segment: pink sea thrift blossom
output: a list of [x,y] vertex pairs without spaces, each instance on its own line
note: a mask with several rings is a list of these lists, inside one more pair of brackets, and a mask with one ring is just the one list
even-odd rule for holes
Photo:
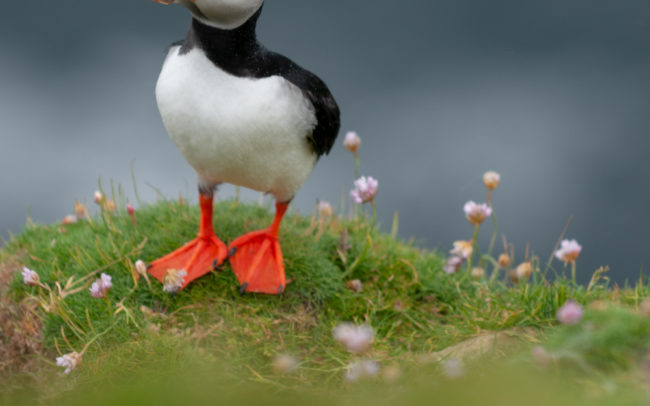
[[333,211],[332,207],[330,203],[326,201],[320,201],[318,204],[318,209],[319,217],[322,219],[331,217],[333,215]]
[[460,360],[456,359],[447,359],[441,362],[443,376],[444,375],[450,379],[459,379],[465,375],[465,368],[463,364]]
[[363,291],[363,286],[362,282],[358,279],[354,279],[347,282],[346,281],[346,285],[350,290],[358,293]]
[[361,139],[356,132],[352,131],[346,133],[343,143],[345,147],[345,148],[352,152],[356,154],[359,147],[360,147],[361,143]]
[[182,269],[177,270],[175,269],[168,269],[167,272],[163,278],[163,291],[165,291],[174,294],[178,292],[181,288],[185,282],[185,278],[187,274],[186,270]]
[[568,300],[570,301],[565,302],[563,306],[558,309],[556,316],[557,320],[562,324],[569,325],[574,325],[580,322],[583,316],[583,309],[579,304],[574,301]]
[[550,364],[553,360],[553,355],[547,351],[544,347],[538,345],[531,349],[531,355],[534,361],[540,366],[544,367]]
[[348,366],[345,373],[345,378],[347,381],[354,382],[366,378],[371,378],[377,376],[380,371],[380,366],[376,361],[372,360],[360,360],[351,362]]
[[75,200],[74,211],[74,213],[78,219],[82,219],[83,220],[88,219],[89,215],[88,214],[88,210],[86,206],[82,204],[77,200]]
[[285,354],[277,354],[272,363],[273,370],[277,373],[282,374],[288,374],[297,371],[299,366],[299,362],[297,358],[291,355]]
[[62,225],[74,224],[78,222],[78,220],[77,216],[73,214],[68,214],[70,215],[66,215],[61,222]]
[[354,182],[355,189],[351,190],[350,195],[353,201],[358,204],[366,203],[372,201],[375,197],[378,191],[378,181],[372,177],[368,177],[362,176]]
[[486,203],[478,204],[473,201],[468,201],[464,206],[464,210],[467,220],[474,225],[480,225],[488,217],[492,214],[492,210]]
[[370,347],[374,340],[375,333],[372,327],[368,325],[364,325],[358,326],[351,323],[342,323],[333,329],[333,335],[334,339],[344,345],[349,352],[356,354],[364,354]]
[[66,354],[56,358],[56,365],[65,368],[64,373],[68,374],[79,366],[81,362],[82,358],[81,354],[74,352]]
[[109,292],[112,287],[112,278],[108,274],[102,273],[100,278],[93,283],[89,289],[92,297],[97,298],[106,298]]
[[457,256],[453,256],[448,259],[446,264],[443,267],[444,272],[448,274],[452,274],[457,272],[460,268],[463,262],[462,258]]
[[555,252],[555,256],[566,264],[569,263],[574,263],[580,255],[582,247],[575,239],[570,240],[566,239],[561,242],[561,247]]
[[458,256],[464,259],[468,258],[472,255],[473,251],[473,240],[466,241],[464,240],[460,240],[453,243],[454,248],[450,252],[450,253]]
[[25,284],[28,285],[32,286],[36,286],[40,284],[40,278],[38,274],[34,271],[26,267],[24,267],[22,273],[23,279]]

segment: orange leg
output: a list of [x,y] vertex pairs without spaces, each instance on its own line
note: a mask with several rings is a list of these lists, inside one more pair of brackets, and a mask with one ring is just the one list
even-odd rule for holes
[[281,294],[286,284],[283,259],[279,241],[279,229],[281,221],[288,207],[289,203],[276,203],[276,214],[272,224],[269,228],[248,233],[237,238],[229,246],[229,250],[232,254],[229,260],[241,286],[239,290],[242,294],[246,292],[253,292],[271,294]]
[[169,254],[152,262],[147,272],[162,282],[164,277],[169,269],[184,269],[187,273],[181,289],[195,279],[200,277],[211,271],[214,267],[220,265],[227,258],[227,249],[225,244],[215,235],[212,224],[213,206],[213,197],[208,195],[200,194],[199,199],[201,212],[201,216],[199,232],[196,238],[175,251]]

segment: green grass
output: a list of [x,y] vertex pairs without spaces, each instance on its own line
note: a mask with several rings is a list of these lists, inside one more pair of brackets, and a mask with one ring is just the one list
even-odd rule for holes
[[[345,220],[337,217],[320,225],[312,218],[291,214],[284,219],[280,235],[289,283],[282,296],[240,295],[237,282],[229,267],[208,274],[174,296],[165,293],[157,280],[134,282],[133,263],[138,259],[152,261],[195,237],[199,214],[196,206],[162,201],[138,209],[136,226],[125,213],[105,213],[89,222],[60,226],[29,226],[2,250],[2,259],[13,259],[37,271],[45,285],[52,286],[94,275],[77,285],[79,291],[57,302],[57,308],[38,312],[43,324],[42,366],[28,378],[18,374],[5,381],[5,402],[26,398],[53,404],[131,404],[176,403],[189,396],[197,404],[254,399],[274,403],[420,403],[424,399],[444,399],[447,404],[473,404],[490,397],[507,405],[528,396],[533,401],[577,402],[587,395],[605,405],[635,402],[646,393],[640,384],[630,384],[629,376],[643,376],[642,359],[648,349],[650,320],[635,310],[649,291],[642,280],[633,288],[611,290],[603,281],[586,289],[562,278],[550,282],[537,272],[531,281],[518,284],[473,279],[463,271],[450,276],[442,271],[444,256],[422,250],[371,227],[366,219]],[[340,322],[370,323],[378,334],[370,356],[385,366],[398,364],[404,375],[397,384],[374,381],[354,385],[343,382],[342,375],[351,357],[332,337],[332,328]],[[483,334],[505,330],[517,338],[470,363],[470,371],[458,381],[445,378],[439,363],[427,355]],[[215,206],[215,229],[226,243],[245,232],[267,226],[273,217],[268,208],[226,200]],[[587,312],[584,322],[574,327],[556,327],[555,312],[569,298],[585,305],[596,301],[608,304]],[[86,349],[82,366],[65,377],[52,363],[56,354]],[[114,277],[109,303],[91,297],[87,288],[102,271]],[[14,303],[43,295],[41,288],[25,286],[17,273],[9,292]],[[301,361],[296,374],[276,374],[270,365],[277,354],[291,354]],[[532,365],[528,348],[539,341],[550,350],[553,365],[544,370]],[[345,287],[350,279],[361,279],[364,291],[357,293]],[[121,304],[121,312],[111,315]]]

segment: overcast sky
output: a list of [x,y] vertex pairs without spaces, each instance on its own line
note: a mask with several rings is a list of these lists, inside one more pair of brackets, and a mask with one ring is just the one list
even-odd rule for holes
[[[388,228],[394,211],[400,211],[400,235],[415,238],[424,247],[448,250],[454,240],[471,238],[471,228],[461,213],[465,200],[485,200],[481,174],[491,168],[502,173],[503,183],[493,198],[501,230],[516,244],[520,257],[527,242],[545,261],[569,215],[576,215],[568,235],[585,246],[578,267],[583,281],[600,265],[611,265],[614,279],[635,278],[650,261],[650,167],[646,161],[650,146],[650,4],[646,1],[486,1],[478,0],[342,1],[268,0],[258,26],[261,42],[318,74],[330,87],[342,109],[343,131],[356,130],[362,137],[362,172],[380,179],[379,220]],[[112,2],[62,0],[54,2],[3,2],[0,13],[0,188],[0,235],[20,231],[28,211],[36,222],[52,223],[71,212],[75,197],[89,204],[99,178],[121,182],[131,197],[130,163],[134,160],[140,191],[147,201],[155,200],[154,186],[171,198],[196,195],[194,175],[165,133],[155,105],[154,88],[167,45],[183,37],[190,19],[183,7],[159,5],[148,0]],[[323,158],[295,200],[295,208],[308,213],[317,198],[338,202],[351,186],[354,162],[338,141],[330,156]],[[232,195],[234,189],[224,186],[222,196]]]

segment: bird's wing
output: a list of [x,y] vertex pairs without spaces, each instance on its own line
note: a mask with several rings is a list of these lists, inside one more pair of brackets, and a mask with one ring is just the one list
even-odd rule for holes
[[340,129],[340,111],[334,98],[325,83],[318,77],[280,54],[267,51],[260,55],[264,60],[260,66],[264,66],[264,75],[276,75],[282,77],[302,90],[303,95],[311,102],[315,112],[317,123],[309,139],[317,156],[329,153],[334,143]]

